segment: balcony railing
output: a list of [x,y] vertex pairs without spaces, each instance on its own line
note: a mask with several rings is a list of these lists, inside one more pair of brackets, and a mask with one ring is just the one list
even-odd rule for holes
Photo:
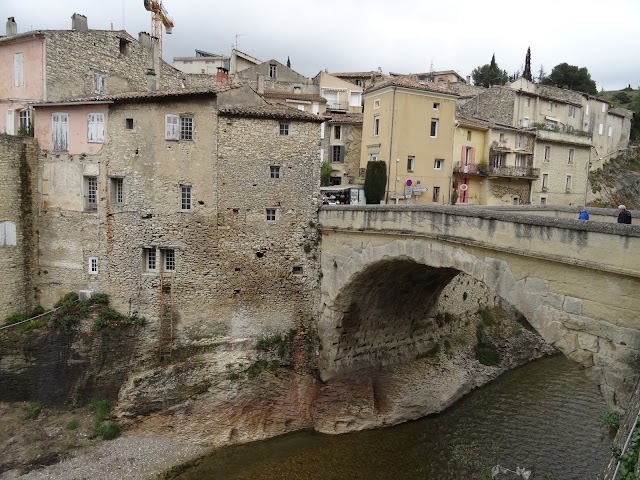
[[348,102],[327,102],[327,107],[326,105],[327,110],[336,111],[347,111],[349,108]]
[[510,177],[531,178],[538,178],[540,174],[540,168],[508,166],[495,166],[491,165],[487,166],[482,164],[468,165],[463,165],[459,162],[454,165],[454,173],[474,175]]

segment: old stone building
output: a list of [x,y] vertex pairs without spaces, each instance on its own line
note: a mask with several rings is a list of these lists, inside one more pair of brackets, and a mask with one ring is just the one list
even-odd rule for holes
[[90,290],[109,293],[117,309],[146,316],[152,323],[150,341],[160,341],[160,323],[172,324],[174,341],[179,345],[204,338],[256,336],[269,331],[288,331],[302,319],[310,319],[318,274],[314,256],[316,233],[314,224],[319,184],[319,157],[316,146],[321,118],[286,107],[269,105],[247,86],[225,84],[209,90],[198,89],[110,95],[96,100],[36,105],[39,120],[61,111],[82,110],[101,108],[109,102],[105,133],[97,151],[86,150],[77,135],[71,135],[68,151],[56,152],[50,134],[36,122],[36,137],[43,149],[40,157],[41,215],[37,220],[40,232],[39,299],[47,307],[67,291]]
[[326,126],[322,143],[322,156],[325,161],[331,163],[332,171],[330,182],[332,186],[344,186],[363,183],[364,179],[360,177],[360,157],[362,134],[362,113],[345,113],[343,114],[335,114],[327,116]]

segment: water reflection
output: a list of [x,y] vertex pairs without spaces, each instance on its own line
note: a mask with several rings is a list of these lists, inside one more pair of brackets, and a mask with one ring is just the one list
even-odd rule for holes
[[567,480],[595,479],[608,460],[610,439],[604,435],[598,416],[607,408],[595,385],[583,376],[576,365],[560,355],[537,361],[506,374],[486,387],[474,392],[444,413],[393,427],[337,436],[331,436],[310,432],[301,432],[266,441],[217,450],[179,478],[183,479],[266,480],[284,479],[307,480],[383,480],[396,479],[419,480],[482,479],[487,468],[499,463],[513,469],[518,466],[533,470],[532,479]]

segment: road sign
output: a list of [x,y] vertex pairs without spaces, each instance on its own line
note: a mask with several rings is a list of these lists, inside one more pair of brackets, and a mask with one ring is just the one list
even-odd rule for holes
[[413,187],[413,192],[416,193],[416,192],[423,193],[427,191],[427,187]]
[[410,187],[412,185],[412,181],[411,179],[407,179],[406,182],[406,186]]

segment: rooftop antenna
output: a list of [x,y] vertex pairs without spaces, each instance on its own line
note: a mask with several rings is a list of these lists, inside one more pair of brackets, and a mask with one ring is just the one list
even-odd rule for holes
[[433,60],[431,60],[430,67],[430,72],[432,75],[433,71]]
[[125,23],[125,2],[126,1],[122,0],[122,29],[123,31],[126,30]]
[[238,38],[239,36],[243,36],[246,34],[242,34],[236,33],[235,36],[235,42],[233,46],[232,44],[233,49],[237,50],[238,46]]

